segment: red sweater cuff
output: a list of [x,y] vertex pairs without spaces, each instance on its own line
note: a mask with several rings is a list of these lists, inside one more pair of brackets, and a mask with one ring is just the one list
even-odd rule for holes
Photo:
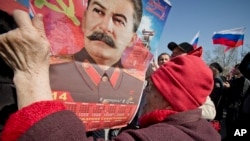
[[23,108],[15,113],[11,115],[6,124],[1,135],[1,140],[4,141],[16,141],[22,135],[31,127],[37,122],[42,119],[51,114],[66,109],[63,103],[58,101],[40,101],[42,102],[37,102],[32,104],[28,106]]

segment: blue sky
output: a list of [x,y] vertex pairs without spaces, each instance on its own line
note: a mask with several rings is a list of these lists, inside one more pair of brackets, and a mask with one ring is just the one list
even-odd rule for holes
[[[213,33],[218,31],[236,28],[242,27],[246,27],[244,42],[243,46],[245,51],[250,51],[250,0],[161,0],[161,5],[165,1],[169,1],[172,6],[166,20],[165,26],[164,30],[162,27],[162,23],[157,23],[160,22],[153,17],[153,16],[146,12],[146,13],[143,17],[143,21],[140,25],[139,31],[139,35],[142,29],[155,29],[156,33],[152,40],[153,51],[156,56],[163,52],[167,52],[170,53],[170,51],[167,47],[167,44],[172,41],[177,43],[186,42],[190,42],[198,31],[200,32],[198,46],[203,46],[204,51],[213,53],[212,52],[213,49],[219,45],[212,45],[212,39]],[[163,32],[162,36],[162,40],[156,39],[160,35],[156,34],[161,32]],[[150,2],[151,0],[144,0],[143,1],[144,6],[146,2]],[[155,46],[158,46],[156,52],[154,49]],[[26,0],[18,0],[21,1],[28,1]],[[160,1],[158,0],[152,0],[153,1]]]
[[218,31],[235,28],[242,27],[246,27],[245,35],[244,40],[244,46],[243,44],[244,49],[249,49],[250,43],[250,0],[169,0],[172,6],[166,22],[164,32],[161,37],[165,38],[159,44],[157,52],[158,56],[162,52],[166,52],[170,53],[169,49],[167,48],[167,44],[172,41],[174,41],[177,43],[185,42],[190,42],[197,32],[200,31],[200,35],[198,45],[203,47],[204,51],[212,51],[217,46],[212,44],[212,39],[213,33]]

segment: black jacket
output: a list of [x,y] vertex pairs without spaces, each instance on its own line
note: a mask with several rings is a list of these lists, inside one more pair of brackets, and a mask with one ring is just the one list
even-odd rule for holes
[[248,79],[250,80],[250,52],[248,52],[241,62],[239,68],[239,69],[244,76]]

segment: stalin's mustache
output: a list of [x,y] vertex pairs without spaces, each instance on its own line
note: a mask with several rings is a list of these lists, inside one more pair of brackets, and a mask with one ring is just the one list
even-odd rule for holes
[[88,39],[92,41],[96,40],[104,42],[104,43],[113,48],[116,48],[115,44],[112,38],[108,35],[104,33],[100,32],[95,32],[89,36],[87,36]]

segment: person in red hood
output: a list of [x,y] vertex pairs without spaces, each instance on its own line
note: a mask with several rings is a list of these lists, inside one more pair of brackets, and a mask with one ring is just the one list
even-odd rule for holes
[[[171,58],[173,58],[180,55],[184,55],[186,54],[194,51],[194,47],[190,44],[187,42],[183,42],[179,44],[178,44],[174,42],[169,42],[167,46],[168,48],[171,52]],[[201,106],[200,107],[202,110],[202,117],[208,120],[212,120],[214,119],[216,115],[216,111],[215,106],[213,102],[210,97],[211,96],[208,96],[206,102]]]
[[[63,103],[53,100],[49,80],[49,55],[50,45],[45,35],[42,16],[38,14],[31,20],[26,12],[15,10],[13,16],[19,28],[0,35],[0,55],[14,71],[14,82],[16,87],[18,104],[19,111],[10,116],[1,135],[1,140],[4,141],[51,140],[75,141],[90,140],[94,138],[86,138],[84,125],[78,117],[72,112],[66,109]],[[142,128],[135,130],[125,130],[112,140],[121,141],[136,141],[140,140],[144,141],[149,140],[160,141],[164,140],[175,141],[179,140],[192,141],[220,141],[220,135],[206,120],[201,118],[201,111],[198,107],[202,105],[212,90],[213,86],[213,79],[212,72],[202,59],[194,53],[176,57],[163,65],[152,74],[151,78],[153,83],[149,89],[146,96],[147,100],[143,111],[143,115],[140,119],[140,124]]]

